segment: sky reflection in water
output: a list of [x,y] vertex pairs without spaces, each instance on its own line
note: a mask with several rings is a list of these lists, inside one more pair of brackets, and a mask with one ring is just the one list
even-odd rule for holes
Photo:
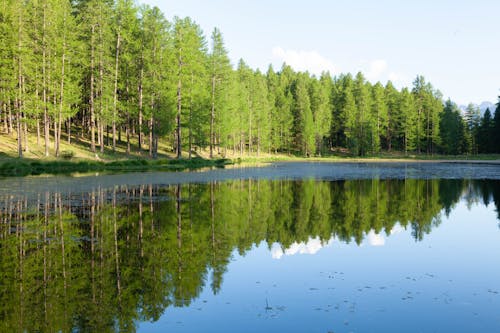
[[307,242],[296,242],[285,248],[275,242],[270,248],[264,241],[243,256],[234,253],[225,275],[221,292],[215,296],[207,287],[189,308],[169,308],[158,323],[140,325],[141,331],[212,332],[478,332],[495,332],[500,326],[500,267],[497,262],[500,252],[500,233],[495,205],[485,206],[480,200],[472,203],[462,199],[451,210],[449,216],[441,212],[441,223],[420,241],[415,240],[410,229],[397,225],[388,233],[370,231],[359,245],[338,240],[334,237],[326,242],[312,236]]
[[0,295],[0,331],[37,331],[242,332],[445,332],[496,331],[500,324],[500,269],[497,263],[500,252],[500,234],[497,208],[500,204],[500,184],[498,180],[366,179],[333,181],[297,180],[240,180],[216,181],[204,184],[114,186],[81,193],[69,188],[64,191],[48,191],[25,195],[3,195],[0,199],[0,267],[3,273]]

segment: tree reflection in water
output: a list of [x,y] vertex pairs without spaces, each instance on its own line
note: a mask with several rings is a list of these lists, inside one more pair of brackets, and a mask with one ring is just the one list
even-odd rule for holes
[[441,211],[448,215],[459,200],[464,199],[470,205],[477,202],[487,205],[493,202],[500,212],[500,181],[438,180],[357,180],[330,182],[307,180],[303,181],[238,180],[205,184],[124,186],[107,189],[97,188],[89,193],[40,193],[36,199],[8,196],[1,198],[0,233],[0,269],[3,275],[0,290],[0,332],[33,331],[134,331],[137,321],[157,321],[168,306],[188,306],[197,297],[208,281],[213,292],[218,293],[222,286],[223,277],[234,249],[243,254],[264,240],[270,246],[278,242],[284,250],[295,243],[306,242],[314,237],[326,242],[334,237],[345,242],[361,243],[369,232],[389,234],[396,225],[411,229],[414,240],[419,241],[440,223]]

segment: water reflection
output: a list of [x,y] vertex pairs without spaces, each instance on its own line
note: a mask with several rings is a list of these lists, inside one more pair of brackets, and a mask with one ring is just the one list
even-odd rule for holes
[[480,202],[486,205],[494,203],[500,212],[500,181],[434,180],[357,180],[336,182],[268,180],[240,180],[205,184],[122,186],[106,189],[98,188],[88,193],[40,193],[35,200],[20,196],[6,196],[0,199],[0,269],[3,275],[0,290],[0,332],[57,331],[134,331],[138,321],[157,321],[167,308],[187,306],[198,297],[207,283],[215,295],[219,292],[234,248],[242,255],[264,240],[275,258],[301,253],[315,253],[333,240],[361,244],[364,240],[375,246],[384,245],[386,237],[405,228],[410,228],[415,241],[419,241],[440,224],[442,210],[447,215],[462,197],[470,205]]

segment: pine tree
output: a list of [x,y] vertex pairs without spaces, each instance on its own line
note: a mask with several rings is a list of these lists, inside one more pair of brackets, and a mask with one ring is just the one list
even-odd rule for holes
[[297,150],[306,156],[310,156],[314,150],[315,145],[314,142],[314,124],[313,115],[311,109],[311,104],[307,84],[308,74],[299,72],[293,85],[294,105],[294,122],[293,133],[295,140],[295,146]]
[[293,114],[293,96],[292,92],[293,72],[290,66],[283,64],[283,65],[279,73],[279,84],[276,95],[276,107],[278,127],[280,147],[281,151],[286,151],[290,154],[291,147],[293,139],[292,140]]
[[121,125],[120,119],[124,119],[127,130],[127,153],[131,152],[128,131],[128,122],[129,114],[124,111],[125,118],[119,114],[120,104],[127,105],[128,101],[131,97],[131,84],[129,79],[131,63],[133,62],[132,55],[134,51],[134,42],[133,40],[135,32],[138,28],[137,10],[132,0],[117,0],[113,11],[114,15],[112,25],[114,44],[113,99],[113,107],[111,116],[112,136],[112,151],[116,152],[117,126]]
[[54,63],[56,64],[54,76],[57,80],[55,93],[57,102],[56,111],[54,117],[54,128],[55,156],[58,157],[60,152],[60,145],[62,128],[62,124],[75,115],[77,110],[74,106],[78,103],[80,96],[80,92],[79,81],[81,77],[81,61],[79,56],[82,46],[78,40],[76,23],[75,18],[72,14],[73,9],[69,1],[65,1],[55,8],[56,14],[54,19],[56,34],[55,38],[56,48],[55,52],[56,56]]
[[386,136],[388,125],[388,110],[387,106],[385,102],[384,93],[385,93],[384,88],[380,83],[376,83],[372,88],[372,99],[371,118],[374,124],[374,129],[372,133],[372,141],[371,148],[374,153],[379,153],[381,146],[381,138],[384,137],[384,141],[387,141]]
[[315,153],[321,156],[324,138],[329,134],[332,124],[332,111],[331,102],[332,80],[329,73],[322,73],[322,74],[319,80],[313,79],[310,84],[311,108],[313,114],[315,145]]
[[188,102],[183,100],[183,95],[184,89],[192,80],[193,75],[198,75],[203,71],[205,67],[207,51],[206,50],[206,44],[200,27],[189,18],[180,19],[175,17],[174,22],[173,40],[175,69],[175,76],[177,84],[176,106],[177,104],[175,143],[176,157],[182,158],[182,118]]
[[342,132],[346,139],[346,147],[350,150],[353,155],[359,155],[360,151],[360,146],[358,132],[358,114],[353,89],[354,84],[351,76],[347,75],[344,80],[342,90],[342,101],[337,118],[340,123],[344,124]]
[[231,67],[227,52],[224,46],[222,35],[219,29],[215,28],[211,35],[212,48],[208,63],[210,67],[211,93],[210,133],[210,158],[212,158],[215,143],[218,142],[220,147],[221,140],[226,140],[226,137],[221,134],[223,125],[219,118],[223,119],[223,115],[227,110],[228,103],[226,98],[229,87],[229,74],[231,70]]
[[441,118],[440,129],[441,127],[441,144],[443,152],[447,154],[460,154],[466,152],[467,147],[464,135],[464,122],[455,103],[448,100],[445,105]]
[[261,152],[262,150],[269,151],[271,145],[270,141],[271,131],[270,127],[271,123],[270,112],[271,106],[269,99],[266,78],[258,69],[254,74],[254,76],[251,95],[254,119],[253,123],[254,125],[255,141],[257,157]]
[[94,153],[96,149],[95,134],[97,129],[97,142],[102,153],[105,147],[104,136],[105,131],[109,123],[112,122],[113,114],[115,58],[116,54],[113,52],[114,40],[111,28],[112,8],[108,0],[90,0],[81,3],[80,25],[82,36],[82,41],[86,46],[85,55],[84,84],[86,93],[83,97],[83,105],[87,105],[89,115],[86,121],[89,125],[82,128],[90,128],[91,145],[91,149]]
[[419,137],[418,134],[419,129],[418,122],[418,112],[414,109],[417,107],[413,99],[413,94],[411,94],[407,88],[403,88],[401,92],[399,104],[399,109],[401,113],[402,117],[401,128],[399,135],[405,154],[418,148]]
[[400,131],[401,123],[401,113],[398,108],[399,92],[396,90],[391,81],[388,81],[385,87],[384,102],[387,107],[387,125],[386,132],[383,136],[385,140],[384,139],[383,146],[389,151],[391,151],[393,147],[393,139],[397,138],[397,133],[401,132]]
[[413,83],[413,88],[412,92],[415,98],[415,102],[417,113],[416,134],[417,132],[417,152],[421,152],[424,147],[427,154],[433,154],[435,145],[439,145],[439,115],[443,108],[442,101],[442,97],[440,91],[435,91],[431,84],[426,82],[424,76],[417,76]]
[[480,122],[481,117],[480,116],[480,111],[478,107],[471,103],[467,107],[465,111],[464,118],[466,124],[466,128],[468,132],[468,135],[470,139],[471,152],[474,154],[478,154],[478,133]]
[[280,145],[279,138],[279,123],[278,121],[279,117],[277,103],[278,99],[278,95],[283,92],[279,90],[279,76],[274,70],[272,65],[269,65],[268,69],[266,73],[266,80],[268,95],[269,104],[270,122],[271,131],[270,134],[270,140],[271,150],[276,153]]
[[372,147],[373,133],[375,130],[375,125],[374,120],[370,111],[371,107],[370,85],[365,80],[364,76],[359,72],[356,76],[354,82],[354,98],[356,105],[356,111],[354,131],[356,138],[357,146],[354,152],[357,155],[363,156],[370,152],[373,152]]
[[492,140],[493,152],[496,153],[500,153],[500,97],[499,95],[499,100],[497,104],[496,103],[496,108],[493,119],[493,133]]
[[493,140],[494,132],[494,122],[492,118],[490,109],[488,107],[481,119],[480,124],[478,130],[478,136],[477,140],[478,146],[478,153],[484,153],[488,154],[493,152],[494,148],[492,144]]
[[13,121],[12,116],[12,102],[15,92],[16,77],[13,68],[15,68],[14,58],[15,48],[15,40],[16,38],[14,26],[14,3],[10,0],[4,0],[0,2],[0,77],[0,124],[3,120],[3,127],[1,130],[8,134],[12,134],[12,125]]
[[[139,117],[144,117],[147,121],[147,132],[149,136],[148,144],[149,148],[149,156],[154,158],[157,157],[159,136],[168,133],[172,127],[172,123],[173,113],[168,111],[173,108],[169,106],[175,103],[170,102],[173,97],[168,91],[175,91],[173,82],[168,79],[172,75],[168,75],[168,68],[173,68],[172,61],[169,57],[171,53],[170,43],[169,24],[160,10],[156,7],[143,7],[141,10],[142,14],[141,29],[143,38],[139,69],[140,75],[138,91],[139,91]],[[140,119],[139,127],[143,121]]]

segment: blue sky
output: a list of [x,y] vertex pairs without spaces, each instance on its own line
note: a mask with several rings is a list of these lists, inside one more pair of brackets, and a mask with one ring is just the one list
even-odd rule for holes
[[285,61],[297,70],[308,70],[314,74],[329,69],[333,74],[362,71],[371,82],[392,80],[398,87],[409,86],[417,74],[423,75],[447,97],[460,104],[471,102],[496,101],[500,91],[500,0],[467,0],[459,1],[437,0],[406,1],[386,0],[371,1],[283,0],[204,0],[138,0],[159,7],[169,20],[176,16],[189,16],[197,22],[208,37],[215,26],[221,28],[233,65],[242,57],[251,67],[265,70],[271,62],[278,69]]

